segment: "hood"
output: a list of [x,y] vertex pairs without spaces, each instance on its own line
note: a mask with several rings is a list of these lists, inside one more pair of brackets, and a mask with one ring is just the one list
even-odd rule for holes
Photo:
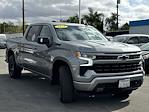
[[87,41],[87,40],[85,41],[65,41],[64,43],[68,45],[68,49],[69,48],[75,47],[75,50],[78,50],[82,52],[89,52],[87,53],[92,52],[107,53],[126,53],[133,52],[137,52],[141,51],[139,47],[133,45],[129,45],[124,43],[113,42],[109,41],[99,41],[95,40],[91,41],[92,40]]
[[142,51],[142,54],[143,56],[149,54],[149,51]]

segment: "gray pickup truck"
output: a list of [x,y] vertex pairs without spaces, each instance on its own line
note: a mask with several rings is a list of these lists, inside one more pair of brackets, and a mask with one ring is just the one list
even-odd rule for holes
[[28,70],[35,73],[43,75],[51,79],[51,84],[60,84],[60,100],[65,103],[72,102],[74,99],[76,92],[96,92],[94,93],[103,92],[107,92],[117,96],[129,96],[130,93],[138,88],[142,85],[143,81],[143,77],[145,74],[142,65],[142,61],[141,50],[137,46],[129,45],[122,43],[110,42],[97,30],[94,27],[86,25],[74,24],[63,23],[51,22],[53,23],[48,23],[34,24],[29,26],[23,38],[19,37],[13,38],[7,40],[6,60],[8,63],[9,73],[11,78],[20,78],[22,69]]

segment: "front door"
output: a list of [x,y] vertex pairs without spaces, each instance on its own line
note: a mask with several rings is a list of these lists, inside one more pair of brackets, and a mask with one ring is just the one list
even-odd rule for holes
[[39,36],[46,37],[47,37],[51,38],[52,36],[51,31],[50,33],[50,29],[48,25],[46,27],[46,25],[44,26],[32,26],[29,30],[28,35],[27,35],[23,45],[24,50],[22,51],[24,51],[23,56],[23,65],[27,68],[36,72],[47,75],[50,75],[50,65],[51,67],[50,63],[51,57],[49,53],[49,49],[50,49],[47,45],[39,44],[37,41]]
[[[38,72],[46,75],[50,75],[51,62],[51,58],[52,58],[50,54],[50,48],[46,45],[40,44],[36,42],[35,42],[34,46],[35,50],[33,54],[32,55],[32,61],[33,59],[36,63],[34,67],[35,67],[34,69]],[[44,27],[43,25],[39,34],[39,37],[48,37],[49,39],[53,37],[52,36],[49,26],[44,25]],[[36,40],[38,40],[37,38]]]

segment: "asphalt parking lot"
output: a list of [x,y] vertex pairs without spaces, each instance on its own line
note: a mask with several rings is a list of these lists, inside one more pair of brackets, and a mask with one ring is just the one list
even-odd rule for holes
[[4,60],[5,60],[5,52],[4,50],[0,50],[0,112],[148,112],[149,110],[149,77],[147,76],[145,77],[145,81],[142,87],[140,88],[136,91],[131,94],[129,98],[125,100],[121,100],[107,95],[99,95],[94,98],[91,98],[85,95],[82,95],[78,96],[78,100],[76,102],[69,104],[64,104],[60,103],[58,95],[59,95],[59,88],[56,86],[51,86],[49,80],[35,74],[24,72],[22,78],[18,80],[10,79],[8,75],[7,66],[7,65]]

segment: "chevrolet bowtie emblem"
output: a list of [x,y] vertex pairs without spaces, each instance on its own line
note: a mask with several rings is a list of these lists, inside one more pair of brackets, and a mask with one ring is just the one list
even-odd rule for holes
[[123,56],[118,56],[118,59],[126,60],[129,59],[129,56],[125,55],[121,55]]

